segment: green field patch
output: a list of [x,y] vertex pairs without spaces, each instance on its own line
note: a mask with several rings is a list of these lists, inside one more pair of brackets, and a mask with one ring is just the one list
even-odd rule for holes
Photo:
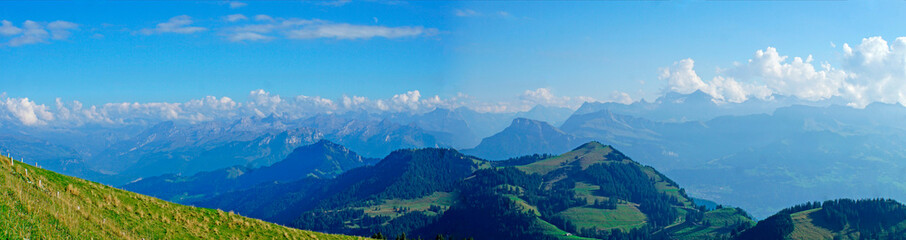
[[549,172],[565,166],[570,165],[577,161],[579,162],[580,166],[584,169],[593,164],[603,162],[607,160],[603,157],[613,151],[611,147],[602,145],[598,143],[594,142],[584,145],[579,149],[565,153],[561,155],[532,163],[527,165],[519,166],[517,168],[528,173],[538,173],[543,175]]
[[536,207],[531,205],[524,200],[520,198],[517,196],[510,194],[505,194],[504,196],[508,197],[509,199],[513,201],[517,204],[523,207],[523,208],[525,212],[529,212],[535,215],[536,216],[541,216],[540,212],[538,211]]
[[733,227],[738,223],[748,223],[754,225],[754,221],[745,217],[742,212],[734,208],[723,208],[706,212],[701,223],[694,223],[684,222],[665,228],[665,231],[671,232],[672,235],[680,239],[708,239],[723,235],[729,234]]
[[576,236],[571,233],[566,232],[547,222],[540,219],[536,219],[541,226],[543,230],[542,232],[544,235],[557,237],[557,239],[570,240],[594,240],[591,238],[587,238]]
[[360,208],[367,214],[371,216],[387,216],[394,218],[402,215],[408,212],[415,211],[423,211],[427,214],[433,214],[426,211],[433,205],[442,206],[445,210],[454,204],[456,193],[436,192],[431,195],[416,199],[392,199],[384,200],[382,204]]
[[594,204],[595,200],[602,201],[607,201],[610,199],[607,197],[595,196],[594,191],[600,190],[600,186],[586,183],[582,182],[576,182],[575,188],[573,189],[577,198],[585,199],[588,205]]
[[646,222],[646,216],[634,206],[626,204],[618,204],[616,209],[601,209],[586,207],[578,207],[570,208],[557,215],[565,218],[573,223],[579,228],[613,229],[617,228],[626,231],[644,226]]
[[[794,231],[788,236],[792,239],[834,239],[834,233],[827,229],[817,226],[822,224],[824,224],[811,216],[822,208],[817,208],[791,214],[790,215],[794,223]],[[840,238],[843,239],[858,239],[858,235],[853,238]]]

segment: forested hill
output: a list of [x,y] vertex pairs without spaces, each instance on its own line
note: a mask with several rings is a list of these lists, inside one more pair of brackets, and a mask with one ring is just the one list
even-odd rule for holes
[[785,209],[774,215],[761,221],[754,227],[743,232],[737,239],[742,240],[771,239],[838,239],[842,240],[851,239],[906,239],[906,206],[893,200],[883,199],[868,199],[862,200],[840,199],[831,201],[807,203]]
[[700,239],[704,237],[730,237],[734,229],[744,229],[753,223],[742,210],[729,208],[710,211],[695,206],[677,184],[652,168],[638,164],[611,147],[591,141],[561,156],[537,155],[497,162],[491,162],[461,154],[453,149],[424,149],[400,150],[392,153],[375,165],[353,169],[333,179],[308,179],[295,182],[264,185],[244,191],[230,193],[195,203],[200,206],[233,210],[238,213],[303,229],[366,236],[377,234],[394,237],[406,234],[411,237],[434,238],[439,235],[460,239],[468,236],[477,239],[557,239],[614,238],[657,239],[668,237],[683,239]]
[[364,239],[359,237],[326,234],[289,228],[223,211],[185,206],[79,179],[65,176],[0,156],[0,239],[322,239]]

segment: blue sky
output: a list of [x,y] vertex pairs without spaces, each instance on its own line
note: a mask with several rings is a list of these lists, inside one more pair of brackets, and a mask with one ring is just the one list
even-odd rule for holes
[[[802,92],[763,82],[764,74],[717,74],[716,68],[731,68],[752,58],[756,51],[774,47],[788,64],[795,57],[813,56],[815,69],[825,62],[842,71],[859,73],[860,69],[845,69],[848,60],[841,48],[844,43],[855,45],[874,35],[891,42],[906,33],[902,18],[906,10],[906,2],[820,1],[566,1],[426,1],[422,2],[388,1],[345,2],[251,1],[233,4],[228,2],[136,1],[0,1],[0,17],[22,31],[31,20],[50,33],[50,23],[61,20],[78,26],[63,29],[69,36],[50,35],[33,44],[11,44],[23,33],[0,35],[0,91],[11,97],[27,97],[36,102],[50,104],[58,97],[93,104],[112,102],[181,102],[209,95],[245,99],[252,90],[261,89],[283,96],[307,95],[335,99],[347,95],[379,99],[417,89],[424,96],[456,97],[460,92],[485,101],[507,101],[526,94],[525,90],[545,89],[558,96],[582,96],[609,101],[617,90],[634,98],[653,99],[668,90],[713,89],[713,95],[730,96],[729,90],[711,83],[713,77],[725,75],[758,90],[763,83],[774,94],[797,95]],[[268,15],[274,24],[291,20],[315,22],[257,32],[267,40],[231,40],[240,27],[265,24],[257,15]],[[695,78],[700,78],[707,85],[681,86],[684,75],[661,76],[663,70],[681,69],[673,63],[687,58],[694,59]],[[185,20],[192,23],[174,25],[183,29],[155,30],[158,24]],[[804,94],[799,97],[821,99],[826,96],[862,95],[838,90],[816,97]],[[323,35],[311,33],[330,28],[346,32]],[[227,15],[241,14],[245,19],[228,22]],[[757,95],[752,90],[741,93],[745,100]],[[781,76],[783,81],[797,81],[794,77]],[[865,101],[899,101],[884,98]]]

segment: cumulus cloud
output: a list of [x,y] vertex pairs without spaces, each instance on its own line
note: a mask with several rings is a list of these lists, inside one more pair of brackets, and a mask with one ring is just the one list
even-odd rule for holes
[[190,26],[193,22],[192,17],[185,15],[181,15],[170,18],[167,22],[158,23],[155,28],[146,28],[139,31],[139,33],[146,35],[169,33],[184,34],[190,34],[199,32],[207,30],[207,28],[195,26]]
[[27,98],[7,98],[4,102],[0,102],[7,111],[6,118],[9,119],[13,118],[25,125],[31,126],[36,125],[44,125],[48,121],[54,119],[53,115],[44,104],[37,104]]
[[879,36],[863,38],[860,43],[852,45],[845,42],[842,46],[842,62],[838,68],[827,62],[816,63],[812,56],[800,57],[792,57],[781,55],[777,49],[771,47],[756,51],[753,57],[744,63],[735,64],[731,68],[720,70],[712,80],[707,82],[702,81],[694,71],[692,59],[682,60],[667,68],[662,69],[661,78],[668,80],[668,90],[683,93],[700,90],[711,95],[718,102],[741,102],[751,98],[770,99],[773,95],[792,96],[806,100],[819,101],[835,97],[839,97],[849,102],[850,107],[863,107],[874,102],[906,104],[906,37],[901,37],[889,42]]
[[517,107],[521,110],[526,110],[536,105],[541,105],[561,107],[565,107],[575,109],[579,107],[582,103],[589,102],[593,102],[598,101],[594,98],[583,96],[574,97],[564,96],[557,96],[553,94],[549,88],[539,88],[534,90],[526,90],[518,97],[522,102],[522,106]]
[[714,78],[707,82],[703,81],[694,70],[694,60],[686,59],[677,62],[672,66],[661,70],[660,79],[667,80],[670,91],[686,94],[696,91],[702,91],[712,96],[716,102],[743,102],[754,97],[760,99],[769,99],[774,95],[794,96],[802,99],[816,101],[823,100],[839,95],[846,84],[847,72],[832,67],[827,63],[822,63],[818,69],[814,66],[812,55],[805,58],[782,56],[775,48],[769,47],[763,50],[757,50],[752,58],[744,63],[737,63],[732,68],[720,70]]
[[810,55],[806,58],[794,57],[792,61],[787,61],[789,57],[780,55],[775,48],[769,47],[765,50],[757,50],[755,56],[744,65],[738,66],[730,72],[740,79],[755,79],[760,78],[765,86],[775,93],[783,95],[794,96],[804,99],[814,101],[827,99],[838,95],[847,75],[844,71],[832,68],[830,64],[824,63],[817,70],[813,63],[813,59]]
[[13,47],[39,43],[48,43],[52,40],[63,40],[68,39],[71,35],[71,31],[78,29],[78,24],[60,20],[51,22],[46,24],[30,20],[24,21],[21,28],[16,26],[11,22],[3,19],[0,23],[0,36],[13,37],[5,44]]
[[679,93],[688,94],[706,88],[707,86],[694,70],[694,60],[690,59],[684,59],[676,62],[671,66],[666,68],[662,68],[658,78],[662,80],[667,80],[670,90]]
[[633,98],[627,93],[619,91],[613,91],[610,96],[609,99],[610,102],[614,102],[624,104],[630,104],[634,102]]
[[843,68],[850,74],[847,83],[843,90],[843,95],[853,100],[851,106],[864,106],[872,102],[897,103],[906,105],[906,37],[900,37],[889,43],[880,37],[864,38],[860,44],[853,46],[843,44],[844,58]]

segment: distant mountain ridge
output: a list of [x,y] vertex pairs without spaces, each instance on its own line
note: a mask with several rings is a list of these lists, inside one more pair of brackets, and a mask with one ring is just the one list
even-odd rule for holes
[[487,138],[483,139],[479,145],[472,149],[466,149],[461,152],[474,155],[489,159],[504,159],[516,156],[520,156],[540,153],[557,154],[565,152],[577,145],[585,141],[586,138],[580,138],[564,132],[545,122],[523,118],[517,118],[512,121],[511,125],[499,133]]
[[262,183],[291,182],[310,177],[317,178],[332,178],[348,170],[375,163],[377,159],[363,157],[342,146],[326,140],[321,140],[313,144],[297,148],[283,160],[268,166],[257,168],[250,168],[238,166],[211,171],[198,173],[190,176],[172,175],[157,176],[144,179],[124,185],[124,189],[176,202],[184,203],[193,199],[212,197],[219,194],[251,187]]
[[[861,110],[843,106],[812,106],[796,105],[778,108],[770,114],[723,116],[704,121],[688,121],[680,122],[658,121],[620,113],[610,108],[589,112],[590,108],[581,109],[571,116],[558,130],[584,141],[595,140],[612,144],[639,161],[656,167],[678,181],[683,182],[689,191],[697,196],[745,208],[758,217],[765,217],[785,206],[812,199],[884,196],[896,199],[906,199],[906,188],[897,183],[906,180],[900,172],[905,171],[906,152],[899,146],[906,144],[906,123],[900,120],[906,116],[906,110],[903,106],[874,103]],[[554,137],[526,142],[515,136],[503,140],[489,138],[484,140],[500,143],[492,147],[482,146],[487,152],[467,152],[476,156],[503,159],[531,153],[558,152],[546,146]],[[751,195],[745,189],[770,189],[770,194]],[[524,149],[520,152],[506,152],[510,149]],[[560,146],[560,152],[565,152],[567,148]],[[694,101],[708,103],[702,98]],[[531,136],[542,136],[523,132]]]

